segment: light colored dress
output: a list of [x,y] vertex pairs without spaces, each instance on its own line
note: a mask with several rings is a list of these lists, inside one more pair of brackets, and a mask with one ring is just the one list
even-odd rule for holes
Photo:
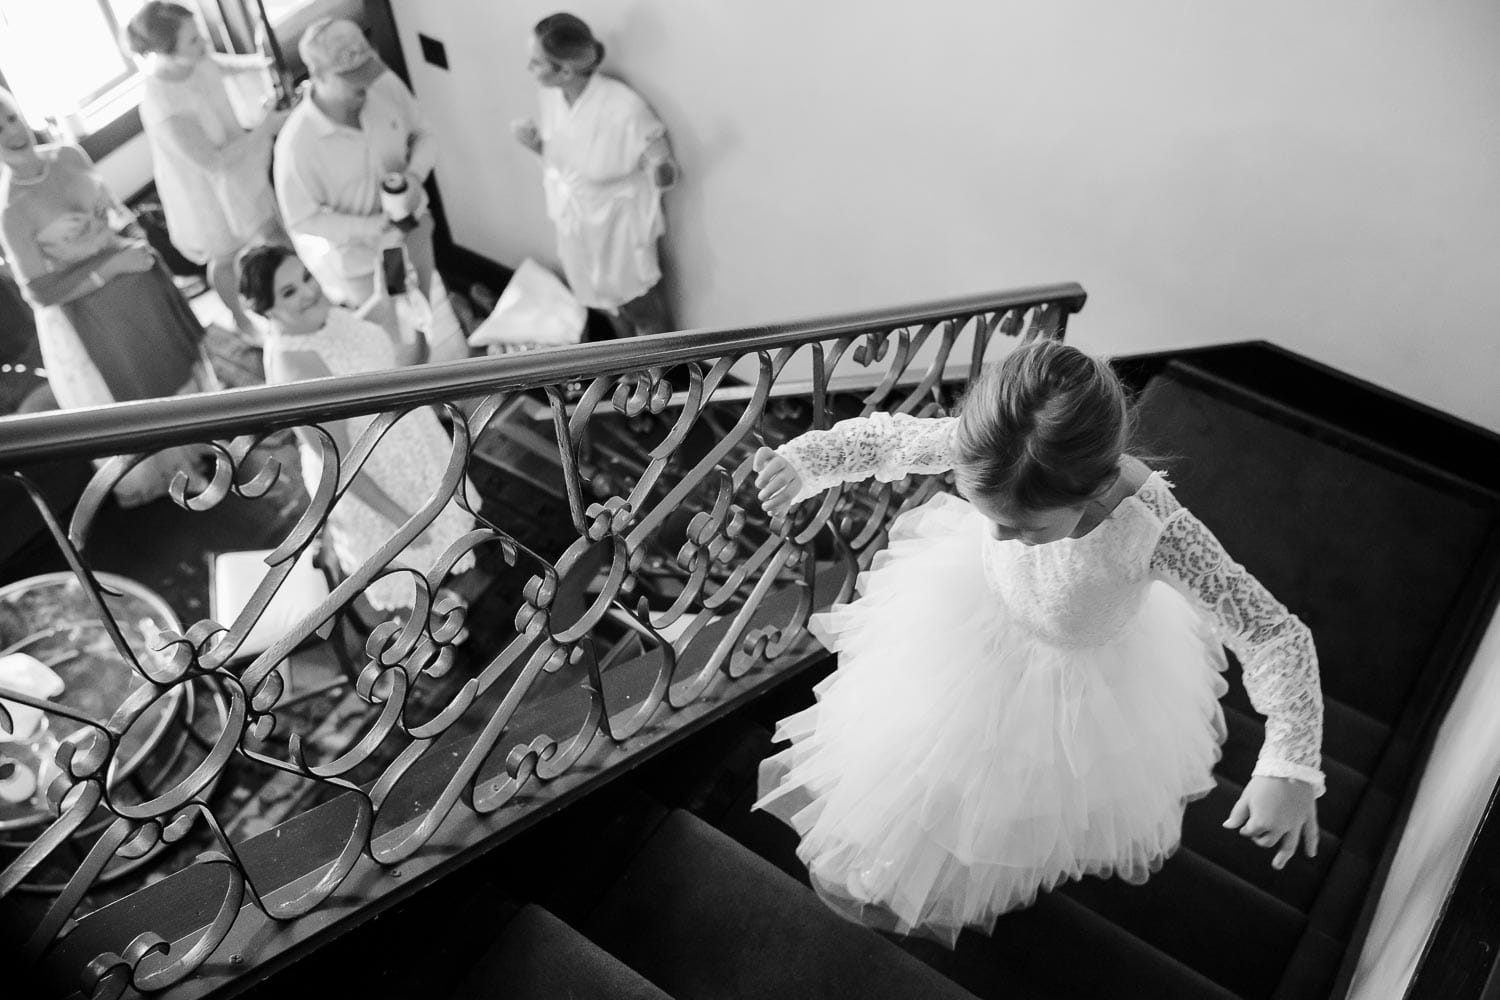
[[[818,686],[816,706],[781,721],[776,736],[792,745],[762,764],[760,807],[794,827],[815,889],[841,915],[884,929],[933,937],[950,945],[965,926],[989,932],[1000,914],[1032,903],[1038,892],[1090,873],[1142,883],[1179,847],[1184,804],[1210,791],[1223,737],[1223,641],[1239,656],[1252,703],[1269,718],[1255,774],[1298,778],[1323,791],[1320,757],[1322,707],[1315,652],[1308,630],[1227,555],[1212,534],[1176,500],[1162,475],[1155,473],[1087,536],[1034,546],[993,539],[988,521],[963,500],[946,493],[896,518],[888,546],[858,580],[858,599],[814,617],[813,632],[840,656],[838,670]],[[948,471],[953,420],[880,414],[802,436],[779,449],[803,475],[802,500],[842,481]]]
[[[418,407],[407,413],[391,427],[363,465],[362,474],[374,480],[397,503],[411,513],[427,502],[442,479],[453,444],[431,407]],[[299,352],[312,352],[333,375],[352,375],[396,368],[395,347],[385,329],[336,306],[322,329],[309,335],[287,336],[273,330],[264,350],[268,383],[295,381],[296,360],[287,356]],[[394,534],[398,527],[349,490],[336,502],[327,519],[327,534],[342,569],[347,574],[364,563]],[[428,571],[448,545],[475,527],[473,518],[450,501],[414,543],[395,557],[392,564]],[[404,574],[377,582],[365,592],[372,605],[383,611],[412,605],[414,583]],[[319,453],[304,442],[301,448],[302,473],[310,495],[316,488],[322,469]],[[343,421],[351,445],[375,417],[363,416]],[[456,574],[466,571],[475,564],[471,553],[454,566]],[[474,497],[473,485],[465,478],[463,488]]]
[[172,243],[187,258],[200,264],[236,252],[258,234],[271,228],[278,216],[270,181],[270,139],[256,149],[240,149],[210,165],[197,161],[184,150],[167,123],[172,118],[186,118],[196,123],[214,148],[221,151],[245,132],[228,96],[223,68],[210,56],[199,61],[190,75],[177,81],[146,74],[140,111],[152,152],[156,189],[161,199]]
[[[47,167],[40,178],[25,181],[6,172],[0,195],[4,250],[36,315],[39,346],[50,387],[61,408],[74,408],[218,389],[219,384],[202,350],[204,331],[160,260],[148,271],[118,275],[67,302],[48,304],[36,294],[36,284],[62,272],[96,270],[113,255],[145,241],[117,234],[112,224],[127,217],[80,148],[69,146],[44,146],[37,149]],[[164,495],[176,471],[197,465],[207,448],[184,447],[167,450],[137,466],[114,490],[121,503],[130,507]]]
[[544,189],[548,214],[557,228],[559,257],[570,288],[583,305],[610,311],[647,293],[661,278],[656,240],[665,232],[661,190],[652,182],[645,160],[649,146],[666,135],[666,128],[636,91],[616,79],[595,73],[571,106],[558,87],[541,89],[539,130],[543,141]]

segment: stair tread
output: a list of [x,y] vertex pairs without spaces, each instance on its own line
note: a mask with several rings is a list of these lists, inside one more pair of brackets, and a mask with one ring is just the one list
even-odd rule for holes
[[497,862],[510,895],[537,903],[566,922],[577,923],[596,905],[606,886],[617,878],[668,813],[667,807],[627,782],[616,782],[569,808],[559,823],[546,822],[520,835]]
[[1268,996],[1308,924],[1305,914],[1184,847],[1143,885],[1130,885],[1119,880],[1088,877],[1056,890],[1233,992],[1247,998]]
[[1301,851],[1279,872],[1270,865],[1271,852],[1254,844],[1234,830],[1225,829],[1222,825],[1242,791],[1240,785],[1216,775],[1216,789],[1206,797],[1189,804],[1184,816],[1183,843],[1190,850],[1304,913],[1311,909],[1338,854],[1340,843],[1337,835],[1325,829],[1320,832],[1317,857],[1308,859]]
[[1235,994],[1066,896],[1044,892],[1033,906],[1001,916],[991,936],[966,931],[952,952],[930,941],[910,939],[901,942],[901,947],[985,1000],[1013,1000],[1016,980],[1038,984],[1047,1000],[1114,1000],[1122,996],[1121,984],[1130,984],[1130,995],[1163,1000],[1237,1000]]
[[449,1000],[476,1000],[501,996],[509,1000],[553,1000],[562,996],[575,1000],[673,1000],[670,996],[545,909],[533,904],[524,906],[504,928],[493,946],[478,960]]
[[921,997],[974,1000],[973,995],[932,970],[875,933],[842,920],[782,872],[690,814],[679,809],[668,816],[583,925],[587,934],[602,946],[679,1000],[712,1000],[745,997],[858,997],[869,1000]]
[[[921,939],[897,939],[899,946],[980,997],[1014,1000],[1020,983],[1040,984],[1042,995],[1052,1000],[1117,997],[1119,982],[1139,983],[1143,995],[1166,998],[1229,1000],[1234,995],[1171,956],[1166,955],[1072,900],[1055,894],[1042,894],[1033,907],[1001,917],[991,937],[970,932],[962,934],[954,951]],[[808,874],[796,855],[797,835],[783,823],[767,814],[748,810],[757,790],[746,788],[721,829],[756,854],[805,885]],[[1089,962],[1060,962],[1050,951],[1057,941],[1088,941]]]

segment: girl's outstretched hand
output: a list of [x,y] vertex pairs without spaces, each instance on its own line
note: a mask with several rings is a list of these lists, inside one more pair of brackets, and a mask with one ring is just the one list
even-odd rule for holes
[[757,473],[755,481],[758,498],[764,510],[774,518],[784,516],[789,509],[793,499],[802,487],[802,480],[790,461],[767,447],[760,447],[753,458],[752,467]]
[[1316,792],[1310,784],[1294,779],[1263,776],[1253,776],[1222,826],[1229,829],[1236,829],[1259,846],[1276,850],[1271,865],[1276,869],[1282,869],[1295,853],[1300,840],[1309,859],[1316,856],[1319,829],[1316,812]]

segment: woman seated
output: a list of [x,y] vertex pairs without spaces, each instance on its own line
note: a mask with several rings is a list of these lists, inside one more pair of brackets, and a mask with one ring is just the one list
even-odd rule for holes
[[[109,193],[82,149],[68,145],[38,145],[12,94],[0,89],[0,244],[25,297],[33,305],[42,359],[53,394],[63,409],[210,390],[220,387],[202,349],[204,330],[128,211]],[[207,449],[180,447],[157,453],[139,464],[115,486],[116,498],[129,507],[163,496],[178,471],[186,472],[194,483],[203,481],[197,465]]]
[[190,10],[178,3],[150,0],[130,20],[124,33],[129,48],[138,56],[144,82],[141,116],[151,146],[157,192],[161,197],[171,242],[188,259],[207,266],[208,281],[225,304],[241,332],[254,335],[235,294],[234,256],[251,242],[285,241],[270,183],[270,156],[275,135],[289,112],[277,109],[263,115],[251,129],[242,128],[226,88],[226,74],[266,75],[265,60],[255,56],[226,56],[211,51]]
[[[427,353],[421,338],[405,343],[391,322],[387,328],[331,303],[296,254],[284,246],[252,246],[239,259],[239,291],[246,308],[269,321],[264,364],[269,384],[372,372],[421,362]],[[431,407],[417,407],[400,418],[381,439],[327,518],[328,537],[342,569],[348,574],[364,563],[433,495],[448,463],[453,444]],[[450,499],[427,529],[391,563],[427,572],[448,545],[474,527],[473,518]],[[413,605],[414,585],[406,574],[380,580],[365,592],[371,603],[382,612]],[[347,455],[374,415],[323,423],[342,457]],[[316,434],[298,427],[304,479],[310,495],[316,488],[322,469]],[[377,297],[369,313],[392,315],[377,276]],[[466,555],[453,569],[458,574],[473,566],[473,555]],[[461,486],[472,496],[472,487],[465,478]]]

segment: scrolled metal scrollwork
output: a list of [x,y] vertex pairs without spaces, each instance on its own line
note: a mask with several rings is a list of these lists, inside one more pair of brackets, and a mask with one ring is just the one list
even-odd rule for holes
[[[79,727],[56,751],[43,825],[0,871],[0,906],[20,896],[41,868],[77,848],[84,852],[35,923],[25,951],[42,966],[66,953],[75,966],[55,972],[92,997],[162,992],[201,969],[241,920],[297,921],[354,880],[367,887],[378,871],[492,836],[569,776],[638,744],[717,691],[812,651],[806,624],[819,604],[848,599],[896,514],[944,487],[941,481],[839,487],[772,522],[754,502],[755,449],[844,417],[884,410],[928,414],[949,405],[949,382],[984,363],[1003,339],[1059,335],[1083,293],[1056,288],[1045,294],[1017,294],[874,319],[716,338],[674,334],[629,345],[639,360],[587,370],[588,351],[480,362],[489,382],[453,380],[363,411],[335,386],[305,386],[306,410],[265,412],[197,445],[201,477],[177,476],[169,497],[186,518],[297,494],[260,579],[231,622],[207,617],[160,630],[142,655],[113,616],[110,589],[90,567],[89,545],[113,488],[139,464],[183,443],[186,425],[142,438],[98,466],[66,529],[42,490],[19,468],[0,464],[0,477],[24,494],[138,686],[104,718],[0,686],[0,698]],[[253,656],[241,652],[302,560],[320,547],[334,511],[400,421],[431,405],[447,418],[450,447],[423,503],[361,564],[340,566],[326,593]],[[245,766],[316,791],[328,820],[313,878],[276,886],[253,872],[214,806],[214,787],[231,767]],[[533,414],[525,433],[550,438],[566,544],[544,549],[510,521],[515,512],[470,493],[480,444],[503,436],[519,411]],[[165,857],[196,842],[198,857],[161,876],[203,875],[207,923],[188,936],[168,932],[168,915],[132,907],[137,926],[114,926],[119,914],[93,914],[86,900],[111,865]],[[125,797],[113,776],[130,730],[188,689],[212,712],[187,728],[194,755],[148,792]],[[313,642],[342,642],[352,661],[338,691],[355,719],[330,746],[285,676],[290,657]],[[507,577],[510,632],[488,647],[474,642],[475,606],[450,589],[488,552]],[[372,588],[396,581],[409,588],[410,603],[369,625],[352,645],[340,625]],[[426,565],[406,565],[401,556],[452,506],[473,522]],[[372,417],[345,450],[313,412]],[[17,726],[0,701],[0,732]],[[391,383],[427,376],[394,373]]]

